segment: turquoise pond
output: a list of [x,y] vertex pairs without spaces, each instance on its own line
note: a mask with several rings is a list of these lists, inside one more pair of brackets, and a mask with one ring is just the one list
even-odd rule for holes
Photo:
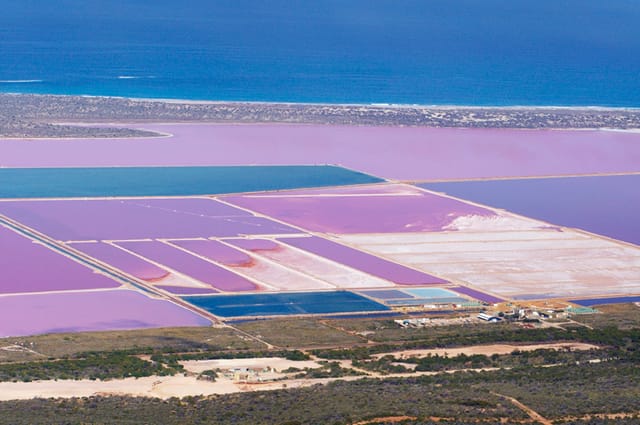
[[420,306],[424,305],[447,304],[462,304],[469,303],[470,301],[461,297],[448,297],[444,298],[416,298],[412,299],[390,300],[386,301],[385,303],[390,306]]
[[415,288],[413,289],[407,289],[403,291],[406,292],[418,298],[426,298],[424,299],[433,298],[440,298],[455,297],[459,294],[442,288]]
[[83,197],[149,196],[187,196],[316,187],[349,185],[381,182],[381,179],[357,172],[334,166],[217,166],[213,167],[126,167],[104,168],[15,168],[0,169],[0,198],[38,198]]
[[396,289],[378,290],[373,290],[357,291],[361,294],[374,299],[380,300],[385,304],[390,306],[411,305],[436,304],[461,304],[469,302],[471,300],[458,296],[459,294],[443,288],[413,288],[400,290]]

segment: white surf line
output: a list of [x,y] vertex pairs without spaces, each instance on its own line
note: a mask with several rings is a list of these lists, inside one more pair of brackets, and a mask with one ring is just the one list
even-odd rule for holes
[[[491,106],[477,105],[452,104],[386,103],[382,102],[356,103],[299,102],[273,101],[224,100],[206,100],[175,98],[151,98],[124,96],[81,94],[83,95],[46,95],[52,97],[72,97],[106,99],[122,99],[141,102],[175,103],[196,104],[231,105],[262,105],[269,106],[273,105],[310,106],[324,106],[334,108],[348,107],[386,109],[426,109],[438,111],[461,110],[497,110],[501,111],[544,110],[553,111],[557,110],[596,111],[640,111],[639,107],[595,105],[496,105]],[[282,125],[319,125],[315,124],[278,123]],[[19,93],[8,93],[15,96],[24,95]],[[192,122],[182,122],[186,124],[199,124]],[[226,123],[216,123],[221,125]],[[272,123],[262,123],[268,125]]]
[[7,79],[5,80],[0,80],[0,83],[7,84],[14,84],[33,83],[39,83],[45,81],[41,79]]

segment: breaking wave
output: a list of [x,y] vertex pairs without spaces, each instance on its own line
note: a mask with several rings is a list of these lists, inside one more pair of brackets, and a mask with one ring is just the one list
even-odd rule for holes
[[40,79],[25,79],[23,80],[0,80],[0,83],[7,84],[13,84],[32,83],[39,83],[44,81]]

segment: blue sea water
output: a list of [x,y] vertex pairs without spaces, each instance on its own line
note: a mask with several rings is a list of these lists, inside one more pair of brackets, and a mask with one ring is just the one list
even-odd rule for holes
[[361,173],[334,166],[215,166],[211,167],[122,167],[98,168],[0,168],[0,198],[110,197],[115,196],[185,196],[230,193],[331,186],[340,186],[353,184],[376,183],[383,180]]
[[0,6],[0,91],[220,100],[363,103],[506,105],[571,105],[640,106],[640,2],[636,0],[343,0],[287,1],[283,0],[194,0],[182,3],[176,0],[2,0]]

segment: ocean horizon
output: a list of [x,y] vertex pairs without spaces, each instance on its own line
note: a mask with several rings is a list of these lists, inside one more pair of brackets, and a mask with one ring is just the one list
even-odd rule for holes
[[406,105],[640,107],[640,2],[616,0],[604,3],[596,0],[538,1],[476,0],[432,1],[410,0],[400,3],[389,0],[321,0],[314,3],[247,0],[213,2],[196,0],[185,6],[173,0],[145,1],[62,0],[54,3],[43,0],[4,3],[0,24],[0,92],[124,97],[174,100]]

